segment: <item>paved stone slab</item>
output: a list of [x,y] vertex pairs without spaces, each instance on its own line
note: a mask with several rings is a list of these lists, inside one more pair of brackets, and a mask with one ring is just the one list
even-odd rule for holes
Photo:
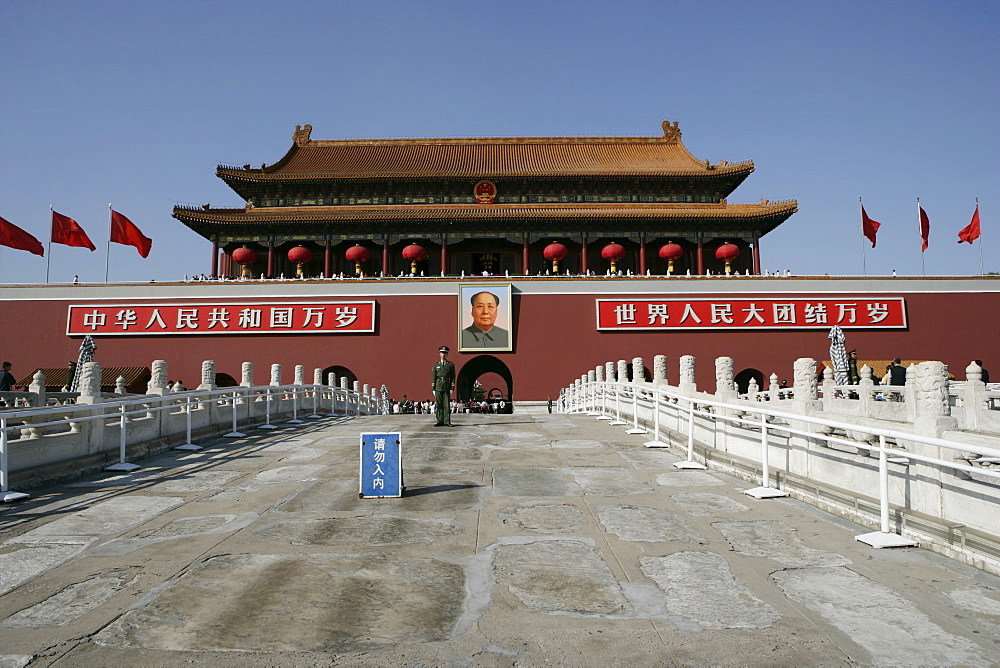
[[132,578],[124,575],[118,576],[98,576],[77,584],[72,585],[39,603],[10,616],[2,622],[2,626],[10,628],[27,628],[53,626],[63,626],[74,621],[87,612],[96,609],[128,584]]
[[500,515],[505,524],[511,524],[525,530],[542,532],[563,533],[572,533],[583,529],[587,524],[587,519],[579,508],[571,505],[553,504],[540,504],[517,508],[507,509]]
[[242,474],[236,471],[216,470],[207,470],[178,473],[176,477],[155,483],[148,488],[149,492],[162,493],[182,493],[208,491],[222,487]]
[[644,483],[637,481],[626,467],[595,467],[593,468],[573,468],[572,474],[585,495],[598,496],[623,496],[649,493],[653,490]]
[[700,543],[705,542],[705,538],[688,527],[681,518],[672,513],[654,508],[626,506],[616,506],[600,509],[599,514],[600,521],[606,530],[618,536],[623,540],[649,542],[682,541]]
[[63,562],[81,550],[80,546],[76,544],[53,544],[34,547],[15,545],[4,545],[0,554],[0,595],[7,593],[23,583],[32,579]]
[[14,538],[11,542],[26,543],[51,543],[86,544],[102,536],[117,534],[139,525],[183,503],[183,499],[172,497],[151,497],[130,495],[108,500],[68,516],[53,521]]
[[726,515],[748,511],[748,507],[734,499],[716,494],[692,492],[693,493],[680,493],[672,494],[670,498],[682,509],[695,516],[707,516]]
[[850,559],[838,554],[809,547],[803,543],[794,529],[780,521],[772,520],[749,520],[747,521],[717,522],[711,525],[720,531],[738,553],[748,556],[768,558],[789,566],[802,567],[830,567],[846,565],[852,563]]
[[601,442],[595,440],[581,439],[560,439],[552,442],[552,447],[560,449],[591,449],[604,447]]
[[720,479],[708,472],[693,470],[688,470],[659,474],[656,478],[657,485],[669,487],[696,487],[726,484]]
[[203,562],[136,609],[129,611],[94,638],[95,642],[109,647],[178,650],[327,650],[339,650],[405,642],[441,641],[447,639],[461,614],[465,579],[461,568],[432,559],[401,558],[396,555],[246,554],[215,557]]
[[439,540],[458,531],[460,525],[454,521],[413,519],[387,516],[374,517],[317,519],[313,520],[289,520],[268,524],[253,530],[255,534],[268,539],[283,540],[295,545],[364,545],[381,546],[418,544]]
[[642,572],[659,586],[666,596],[668,610],[682,620],[706,629],[744,628],[769,628],[779,616],[773,608],[763,602],[737,581],[724,557],[716,553],[684,551],[666,556],[641,558]]
[[662,449],[640,449],[620,447],[617,448],[618,454],[633,466],[638,469],[669,469],[673,470],[672,464],[682,459],[678,456]]
[[910,665],[990,665],[998,656],[989,657],[972,642],[944,631],[913,604],[886,587],[846,568],[800,568],[776,572],[771,576],[781,587],[785,594],[803,606],[815,612],[848,635],[871,654],[871,661],[877,665],[889,666]]
[[560,497],[569,496],[579,492],[579,487],[567,479],[567,472],[562,469],[547,469],[543,468],[525,469],[495,468],[493,472],[493,487],[495,496],[513,497]]
[[495,577],[499,585],[506,586],[529,609],[540,612],[553,613],[557,612],[596,615],[620,614],[628,610],[628,602],[614,575],[593,546],[579,541],[557,540],[541,540],[521,545],[503,545],[497,551],[494,566]]

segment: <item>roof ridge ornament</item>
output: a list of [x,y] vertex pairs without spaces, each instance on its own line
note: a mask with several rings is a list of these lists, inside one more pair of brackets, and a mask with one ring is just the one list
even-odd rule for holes
[[664,133],[664,137],[668,143],[675,143],[679,141],[681,136],[681,132],[679,128],[679,122],[675,121],[671,122],[666,120],[662,122],[662,128]]
[[309,123],[303,126],[296,125],[293,135],[293,141],[298,146],[305,146],[311,142],[311,136],[312,127]]

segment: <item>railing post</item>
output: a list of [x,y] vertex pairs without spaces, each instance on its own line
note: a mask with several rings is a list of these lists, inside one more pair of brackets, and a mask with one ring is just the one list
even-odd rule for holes
[[[192,434],[191,401],[190,396],[185,402],[186,432],[186,438],[185,443],[175,448],[176,450],[189,451],[195,451],[203,449],[200,446],[196,445],[191,442]],[[161,400],[161,410],[163,410],[163,403]]]
[[627,423],[621,419],[621,384],[620,379],[617,378],[614,386],[615,390],[615,417],[613,421],[608,424],[612,425],[625,425]]
[[870,545],[877,548],[914,546],[919,543],[890,532],[888,473],[888,455],[884,435],[879,435],[879,478],[880,500],[880,531],[855,536],[856,540]]
[[633,410],[633,427],[625,432],[631,434],[645,434],[646,432],[645,428],[640,428],[638,422],[638,394],[639,388],[633,379],[631,387]]
[[298,401],[299,391],[300,386],[296,385],[292,389],[293,409],[293,418],[287,422],[293,424],[301,424],[303,421],[297,418]]
[[676,468],[683,469],[691,469],[706,470],[707,466],[694,461],[693,451],[694,443],[694,399],[688,398],[687,443],[687,460],[682,462],[676,462],[673,464]]
[[319,413],[319,400],[322,384],[313,384],[313,412],[306,417],[313,419],[318,419],[322,417]]
[[652,440],[645,443],[645,447],[669,447],[669,444],[665,443],[660,440],[660,391],[653,387],[652,393],[653,404],[652,405],[654,426],[654,435]]
[[8,450],[7,417],[0,417],[0,502],[10,502],[29,498],[29,494],[20,492],[10,491],[8,487]]
[[769,472],[768,431],[767,417],[763,410],[760,415],[761,424],[760,431],[762,474],[762,486],[742,491],[746,494],[759,499],[766,498],[787,497],[789,493],[770,487]]
[[113,471],[132,472],[142,467],[138,465],[126,462],[126,441],[127,437],[126,418],[126,404],[122,403],[120,407],[120,414],[119,462],[105,468],[106,471]]
[[237,431],[237,411],[236,400],[238,395],[238,391],[234,389],[231,402],[232,416],[232,431],[224,435],[224,437],[233,438],[243,437],[247,434]]
[[271,403],[271,386],[267,386],[265,392],[266,396],[265,401],[266,408],[265,417],[265,424],[258,426],[262,429],[277,429],[278,427],[270,423]]

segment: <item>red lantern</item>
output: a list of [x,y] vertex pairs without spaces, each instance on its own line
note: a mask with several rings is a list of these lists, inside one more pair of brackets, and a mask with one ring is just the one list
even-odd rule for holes
[[546,246],[542,253],[545,259],[550,260],[553,264],[553,273],[559,273],[558,263],[567,256],[568,250],[563,244],[554,242]]
[[736,245],[726,242],[725,244],[716,249],[715,255],[717,259],[725,261],[726,275],[731,274],[731,263],[739,257],[740,251]]
[[669,242],[659,249],[659,256],[668,261],[668,274],[672,274],[674,270],[674,262],[682,257],[684,253],[683,248],[679,245],[672,242]]
[[355,245],[346,251],[345,256],[348,261],[354,262],[357,275],[362,275],[361,264],[370,258],[370,251],[366,248],[360,245]]
[[417,271],[417,263],[426,259],[428,255],[426,249],[415,243],[411,243],[411,244],[403,248],[402,253],[403,258],[410,261],[411,265],[411,275],[416,275]]
[[617,273],[617,262],[624,258],[626,252],[624,247],[616,243],[611,243],[603,248],[601,253],[603,258],[611,262],[611,267],[610,269],[612,274]]
[[245,245],[243,247],[233,251],[231,255],[232,260],[241,266],[241,276],[246,277],[250,275],[248,267],[257,261],[258,257],[257,253]]
[[287,257],[292,262],[296,264],[296,275],[300,278],[303,274],[303,264],[312,260],[313,256],[312,252],[307,248],[301,245],[299,245],[289,250]]

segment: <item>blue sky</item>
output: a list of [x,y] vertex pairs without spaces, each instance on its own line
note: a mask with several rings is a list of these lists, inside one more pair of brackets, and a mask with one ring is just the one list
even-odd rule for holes
[[[214,173],[217,164],[272,163],[288,150],[295,124],[310,123],[314,138],[429,136],[550,136],[659,135],[662,120],[680,121],[684,143],[695,156],[715,161],[753,159],[757,169],[729,199],[731,203],[795,197],[800,212],[762,240],[762,267],[807,275],[856,275],[862,273],[859,195],[869,215],[883,223],[876,248],[866,250],[868,275],[919,275],[922,269],[916,207],[917,196],[932,220],[930,246],[924,257],[927,275],[978,275],[980,248],[957,244],[957,231],[969,223],[979,196],[987,271],[1000,271],[1000,12],[998,1],[732,2],[715,0],[662,2],[340,2],[0,0],[0,215],[47,242],[50,206],[80,222],[99,250],[52,246],[51,281],[104,281],[110,201],[155,241],[145,261],[131,247],[111,245],[110,281],[169,280],[208,271],[212,246],[169,216],[174,203],[242,204]],[[0,283],[45,282],[46,259],[0,246]]]

